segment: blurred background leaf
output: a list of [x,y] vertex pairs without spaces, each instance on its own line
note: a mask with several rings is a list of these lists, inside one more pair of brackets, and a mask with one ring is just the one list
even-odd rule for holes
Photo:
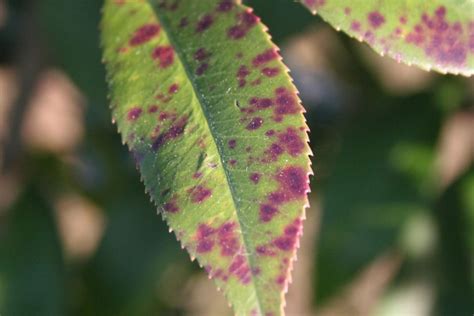
[[27,185],[17,201],[12,206],[11,215],[8,219],[6,230],[2,231],[2,239],[0,245],[2,256],[0,271],[0,279],[2,291],[1,310],[8,315],[62,315],[65,310],[66,301],[65,292],[66,283],[62,252],[51,206],[42,196],[38,186],[34,185]]

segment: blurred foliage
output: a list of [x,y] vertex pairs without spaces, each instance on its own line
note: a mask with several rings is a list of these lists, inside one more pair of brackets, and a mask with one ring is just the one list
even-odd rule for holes
[[335,158],[331,163],[332,172],[322,187],[325,210],[322,222],[318,253],[317,278],[319,285],[318,295],[323,299],[333,294],[367,263],[385,250],[394,246],[400,227],[417,212],[424,212],[429,206],[428,200],[418,188],[429,174],[429,170],[417,170],[418,168],[429,169],[434,152],[420,153],[424,148],[432,149],[437,135],[440,122],[440,114],[430,104],[419,102],[426,98],[422,96],[394,104],[387,98],[384,106],[361,111],[342,131],[339,136],[340,148]]
[[[20,192],[14,203],[4,210],[0,208],[0,315],[188,315],[188,284],[195,275],[203,275],[182,250],[147,198],[132,160],[110,121],[98,35],[101,0],[45,0],[32,2],[38,19],[37,35],[43,40],[47,66],[63,69],[87,98],[84,140],[73,154],[73,162],[57,154],[30,150],[25,151],[14,168],[21,181]],[[412,93],[397,96],[385,89],[368,65],[359,48],[360,44],[334,32],[333,40],[340,43],[338,57],[327,56],[332,72],[323,72],[323,78],[338,77],[339,104],[331,107],[333,99],[316,101],[305,97],[310,94],[301,86],[315,156],[314,163],[313,194],[320,198],[322,206],[321,228],[313,263],[315,274],[313,278],[314,304],[320,307],[342,292],[369,264],[386,251],[396,249],[404,259],[402,266],[390,285],[377,311],[382,310],[389,297],[412,282],[425,281],[434,289],[433,315],[469,315],[473,313],[474,255],[474,172],[472,166],[444,190],[436,168],[438,146],[443,127],[453,114],[473,110],[472,79],[435,75],[428,86]],[[92,201],[106,218],[106,228],[97,250],[86,261],[71,261],[65,257],[57,227],[54,200],[70,191]],[[287,0],[267,1],[248,1],[269,28],[275,42],[283,46],[294,36],[323,28],[324,24],[300,6]],[[28,9],[27,0],[8,0],[9,13],[6,25],[0,28],[0,67],[16,66],[16,57],[23,44],[20,36],[22,11]],[[302,80],[296,69],[293,74],[297,83]]]
[[26,185],[24,191],[10,211],[11,215],[8,222],[7,231],[3,233],[0,248],[2,256],[0,271],[0,279],[3,284],[2,311],[7,315],[62,315],[65,307],[65,274],[60,244],[50,206],[42,195],[40,189],[35,185]]
[[474,244],[472,243],[473,229],[472,215],[474,211],[472,203],[474,195],[474,167],[469,172],[453,184],[444,192],[435,205],[435,216],[439,232],[439,242],[436,259],[436,279],[439,291],[437,295],[436,307],[435,311],[437,315],[462,315],[474,310],[474,284],[473,280],[474,270]]

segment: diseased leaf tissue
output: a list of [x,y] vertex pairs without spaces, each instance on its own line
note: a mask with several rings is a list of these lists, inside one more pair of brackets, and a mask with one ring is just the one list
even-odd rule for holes
[[192,0],[171,1],[109,0],[105,4],[102,25],[102,38],[111,94],[113,115],[122,136],[134,156],[147,190],[171,228],[192,256],[196,258],[223,291],[238,315],[279,315],[283,313],[284,293],[288,287],[289,276],[302,228],[307,197],[310,168],[307,128],[298,96],[276,47],[270,40],[265,28],[251,10],[235,1],[215,0],[198,1]]
[[378,52],[409,64],[413,64],[425,69],[432,69],[444,73],[462,74],[468,76],[474,74],[474,0],[408,0],[404,1],[394,0],[357,0],[353,1],[339,0],[299,0],[312,11],[317,13],[335,27],[362,41],[366,42]]

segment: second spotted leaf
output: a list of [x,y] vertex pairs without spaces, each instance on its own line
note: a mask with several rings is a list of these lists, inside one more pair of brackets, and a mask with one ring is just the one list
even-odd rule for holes
[[408,0],[404,1],[394,0],[356,0],[352,1],[338,0],[299,0],[313,12],[318,14],[336,28],[341,29],[349,35],[366,42],[380,54],[385,54],[399,61],[415,65],[427,70],[433,69],[443,73],[461,74],[470,77],[474,72],[474,0]]

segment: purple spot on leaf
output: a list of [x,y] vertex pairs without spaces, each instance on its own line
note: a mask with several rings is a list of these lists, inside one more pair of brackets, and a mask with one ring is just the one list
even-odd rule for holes
[[202,32],[206,30],[213,24],[214,20],[212,16],[208,14],[209,15],[204,15],[198,22],[196,28],[196,32]]
[[252,173],[249,178],[250,178],[250,179],[254,184],[258,184],[260,180],[261,175],[258,173]]
[[134,121],[138,119],[141,115],[142,113],[142,109],[138,107],[136,107],[131,109],[130,109],[127,115],[128,120],[130,121]]
[[136,31],[130,41],[130,45],[133,46],[137,46],[145,43],[149,41],[154,37],[158,35],[160,31],[160,26],[157,24],[145,24],[137,30]]
[[192,188],[187,191],[190,194],[191,200],[194,203],[200,204],[212,196],[212,191],[208,188],[207,188],[202,185],[199,185]]
[[376,11],[375,11],[368,14],[368,20],[370,24],[373,28],[378,28],[383,24],[385,23],[385,19],[383,15],[380,12]]
[[246,127],[247,130],[254,130],[258,129],[262,126],[263,122],[263,119],[259,117],[254,117]]

